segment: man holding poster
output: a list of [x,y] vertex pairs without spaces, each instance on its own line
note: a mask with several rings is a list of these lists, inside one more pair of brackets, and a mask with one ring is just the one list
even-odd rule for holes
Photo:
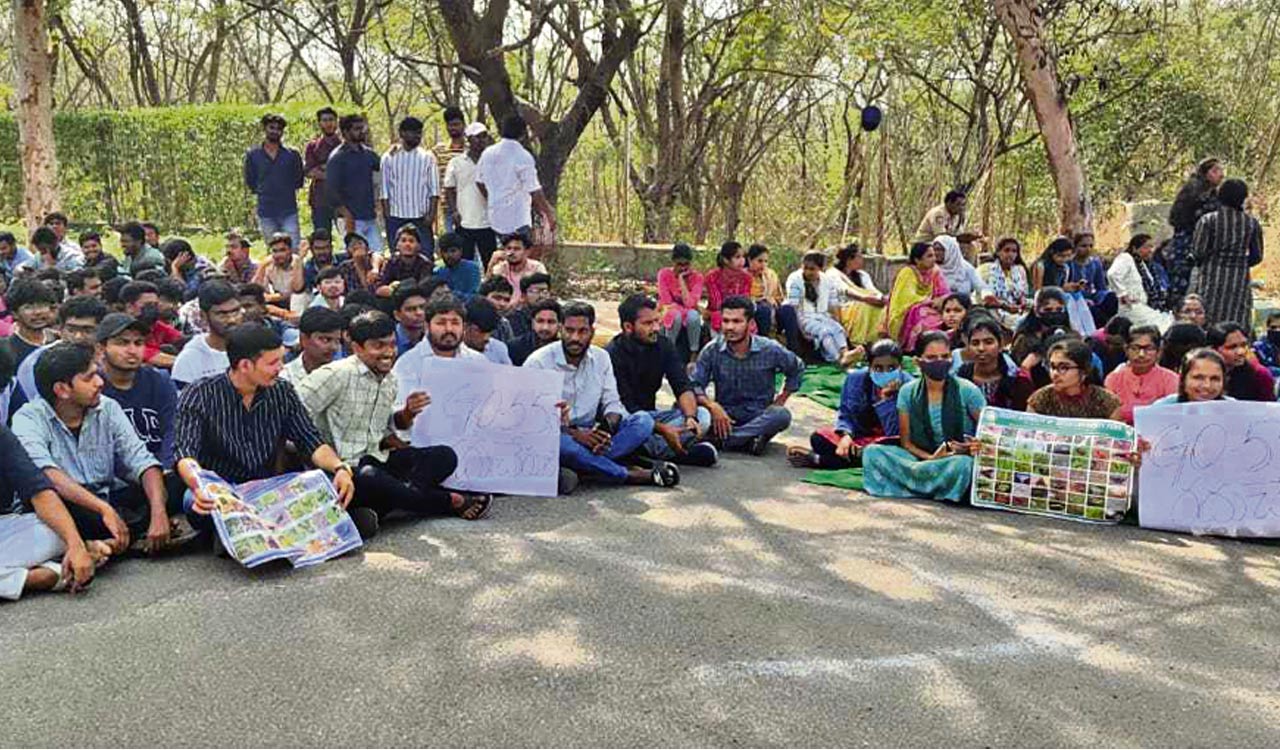
[[356,316],[347,329],[354,355],[320,367],[305,377],[297,386],[298,394],[322,434],[329,440],[344,462],[357,466],[355,477],[355,497],[350,512],[359,522],[363,538],[377,531],[379,520],[394,509],[424,515],[452,513],[467,520],[478,520],[487,514],[493,497],[487,494],[466,494],[444,490],[440,485],[455,471],[458,456],[450,446],[409,447],[392,429],[407,430],[432,399],[424,390],[410,393],[401,409],[394,409],[399,385],[392,369],[396,359],[396,334],[394,321],[382,312],[368,311]]

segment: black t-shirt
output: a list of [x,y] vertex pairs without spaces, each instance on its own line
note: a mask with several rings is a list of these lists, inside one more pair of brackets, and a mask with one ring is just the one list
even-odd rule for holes
[[26,356],[40,347],[29,343],[15,333],[5,339],[9,349],[13,356],[13,360],[15,368],[21,365]]
[[[6,426],[0,424],[0,456],[4,456],[0,463],[0,515],[12,510],[31,510],[31,498],[39,492],[53,488],[43,473],[34,464],[18,439]],[[21,507],[14,505],[15,496]]]

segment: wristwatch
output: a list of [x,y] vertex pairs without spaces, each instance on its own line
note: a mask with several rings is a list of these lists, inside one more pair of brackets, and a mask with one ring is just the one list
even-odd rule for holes
[[350,477],[354,478],[354,472],[352,468],[347,463],[343,462],[338,465],[332,472],[335,476],[340,471],[346,471]]

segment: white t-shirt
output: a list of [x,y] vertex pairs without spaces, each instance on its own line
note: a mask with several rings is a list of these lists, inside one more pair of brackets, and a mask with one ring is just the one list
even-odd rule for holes
[[198,380],[225,372],[229,369],[229,359],[226,351],[213,350],[208,344],[204,334],[191,339],[176,358],[171,371],[171,380],[183,386],[188,385]]
[[468,154],[464,153],[452,159],[445,169],[444,188],[456,188],[456,200],[458,212],[461,217],[461,227],[468,229],[479,229],[488,228],[487,201],[476,186],[477,163],[473,162]]
[[488,195],[488,208],[489,226],[498,234],[507,234],[532,225],[531,204],[531,193],[541,189],[533,156],[516,140],[503,140],[489,147],[483,152],[477,165],[475,180],[485,185]]

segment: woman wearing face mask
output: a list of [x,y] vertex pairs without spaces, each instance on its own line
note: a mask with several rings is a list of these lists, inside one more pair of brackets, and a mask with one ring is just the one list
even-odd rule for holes
[[786,282],[787,298],[786,304],[796,310],[803,335],[810,340],[826,362],[839,364],[843,367],[849,367],[856,356],[860,356],[861,349],[850,351],[843,326],[831,315],[835,304],[836,289],[830,279],[824,276],[825,256],[822,252],[810,252],[803,256],[801,269],[790,274]]
[[901,446],[878,444],[867,446],[863,453],[864,482],[867,493],[877,497],[915,497],[963,502],[967,497],[972,474],[972,452],[976,444],[972,439],[980,412],[986,404],[981,392],[974,384],[951,375],[951,351],[946,335],[935,331],[921,336],[921,354],[918,361],[923,377],[900,387],[897,403]]
[[1051,384],[1036,391],[1028,401],[1028,412],[1050,416],[1063,417],[1120,420],[1119,412],[1122,404],[1116,396],[1102,387],[1089,382],[1093,367],[1093,355],[1087,344],[1078,339],[1070,338],[1053,344],[1048,351],[1048,367],[1051,377]]
[[722,314],[721,309],[724,300],[731,296],[750,296],[751,278],[745,269],[746,258],[742,245],[735,241],[728,241],[723,244],[716,259],[716,267],[705,275],[705,284],[708,302],[707,309],[713,331],[720,332]]
[[1057,287],[1062,291],[1071,327],[1085,337],[1097,330],[1085,295],[1091,291],[1087,280],[1083,279],[1074,265],[1075,249],[1071,239],[1064,237],[1058,237],[1050,243],[1032,268],[1032,286],[1038,290],[1050,287]]
[[1134,326],[1155,326],[1163,333],[1173,322],[1173,315],[1167,311],[1168,301],[1168,280],[1163,268],[1154,260],[1155,244],[1153,237],[1146,234],[1137,234],[1132,237],[1125,252],[1116,256],[1107,272],[1107,277],[1119,300],[1119,314],[1129,319]]
[[1030,294],[1030,286],[1026,267],[1021,255],[1021,245],[1015,237],[1003,237],[996,243],[995,260],[979,266],[978,272],[986,288],[990,290],[996,302],[988,307],[1006,328],[1015,329],[1027,311]]
[[1227,367],[1222,357],[1212,349],[1202,348],[1193,350],[1187,354],[1180,373],[1177,392],[1163,397],[1153,402],[1152,406],[1182,403],[1205,402],[1219,400],[1235,400],[1225,394],[1225,387]]
[[884,339],[872,344],[868,353],[869,367],[849,372],[842,389],[840,404],[834,428],[823,428],[810,435],[810,450],[798,445],[788,448],[788,461],[797,468],[841,469],[860,466],[863,447],[898,436],[899,424],[897,398],[902,385],[914,379],[901,369],[902,350],[895,341]]
[[1003,351],[1004,330],[992,317],[975,317],[967,326],[967,346],[970,360],[961,365],[956,373],[959,377],[972,383],[981,390],[987,405],[1020,411],[1026,410],[1028,400],[1035,388],[1029,374],[1017,366]]
[[1108,375],[1104,386],[1121,400],[1120,419],[1132,425],[1135,408],[1148,405],[1163,397],[1176,392],[1178,385],[1178,372],[1161,367],[1157,362],[1162,344],[1162,338],[1159,329],[1153,326],[1138,326],[1130,329],[1126,343],[1127,362]]
[[1023,369],[1029,370],[1040,361],[1044,351],[1044,339],[1058,331],[1071,330],[1066,310],[1066,298],[1061,289],[1054,287],[1045,287],[1037,293],[1032,311],[1025,317],[1015,331],[1011,352],[1014,359]]
[[911,246],[908,257],[908,264],[898,272],[889,298],[888,319],[888,335],[901,342],[905,352],[916,352],[917,340],[923,332],[937,330],[941,325],[941,312],[943,301],[951,292],[944,277],[937,266],[935,252],[929,243],[917,243]]

